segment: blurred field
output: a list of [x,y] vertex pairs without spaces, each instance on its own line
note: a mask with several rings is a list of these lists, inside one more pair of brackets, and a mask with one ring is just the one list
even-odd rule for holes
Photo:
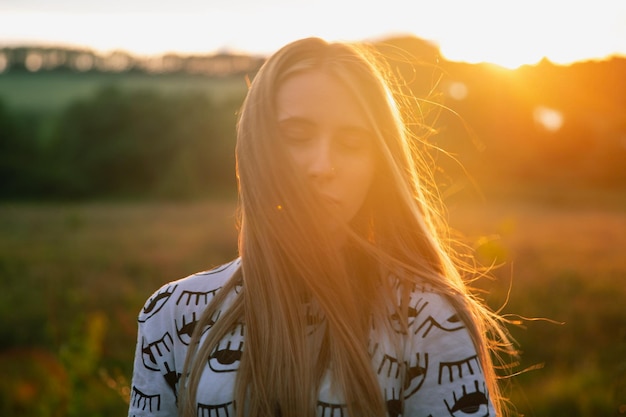
[[143,90],[147,89],[167,94],[172,93],[180,94],[204,92],[208,95],[218,104],[233,97],[242,97],[247,88],[244,76],[212,77],[189,74],[156,74],[148,76],[141,73],[96,73],[52,72],[34,75],[26,72],[11,72],[0,76],[0,96],[10,106],[18,110],[26,110],[46,113],[59,111],[76,100],[89,98],[103,87],[115,87],[126,90]]
[[[145,299],[163,283],[229,260],[237,254],[232,202],[226,200],[185,203],[139,203],[5,204],[0,207],[0,278],[5,289],[0,294],[0,367],[2,371],[0,415],[49,416],[112,416],[125,414],[136,333],[136,316]],[[558,200],[544,199],[489,198],[482,202],[459,199],[449,202],[451,224],[466,234],[484,262],[498,261],[505,264],[494,271],[495,280],[480,284],[492,290],[487,299],[495,309],[504,303],[509,285],[512,293],[504,311],[527,317],[548,318],[562,324],[545,321],[527,321],[524,328],[511,329],[523,348],[523,358],[518,370],[538,365],[542,367],[512,378],[511,397],[519,412],[527,416],[626,416],[626,296],[626,262],[623,255],[626,244],[626,207],[622,195],[597,193],[592,201],[587,194],[562,195]]]

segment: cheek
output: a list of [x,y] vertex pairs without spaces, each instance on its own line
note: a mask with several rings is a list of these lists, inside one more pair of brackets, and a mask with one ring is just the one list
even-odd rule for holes
[[288,160],[284,162],[291,163],[296,172],[300,173],[304,172],[306,164],[307,158],[307,153],[301,148],[290,147],[286,147],[285,151],[285,155]]
[[352,166],[350,172],[350,178],[349,185],[354,205],[358,206],[358,209],[362,205],[371,187],[376,170],[376,165],[373,157],[367,157]]

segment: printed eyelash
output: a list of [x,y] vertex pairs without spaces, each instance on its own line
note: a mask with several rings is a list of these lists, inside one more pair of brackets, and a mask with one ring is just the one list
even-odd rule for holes
[[146,344],[145,338],[142,342],[142,360],[145,368],[155,371],[159,370],[156,359],[164,356],[164,352],[171,352],[173,345],[173,339],[169,332],[166,332],[161,339]]
[[443,324],[438,322],[434,317],[430,316],[419,326],[417,328],[413,333],[417,335],[421,331],[423,331],[422,338],[427,337],[429,333],[433,328],[437,328],[443,331],[447,332],[451,332],[459,330],[465,327],[464,326],[463,322],[459,320],[455,313],[447,319]]
[[235,415],[235,401],[231,401],[226,403],[217,405],[210,405],[198,403],[197,410],[197,415],[200,417],[227,417]]
[[[193,311],[190,318],[187,317],[187,314],[183,314],[181,319],[175,319],[174,321],[177,332],[178,339],[185,345],[189,345],[194,330],[198,321],[197,317],[197,313]],[[211,318],[207,325],[203,330],[203,333],[209,330],[215,323],[219,317],[221,312],[217,311]]]
[[135,387],[133,385],[132,389],[130,401],[132,406],[138,409],[146,411],[154,412],[160,410],[161,400],[160,394],[149,395],[144,393]]
[[326,403],[328,402],[318,401],[317,404],[318,411],[317,415],[324,417],[343,417],[347,414],[343,413],[346,409],[346,405],[334,404]]
[[181,292],[179,297],[176,302],[176,305],[180,305],[184,297],[186,299],[184,305],[188,306],[193,303],[196,306],[201,305],[206,306],[209,302],[209,296],[213,297],[217,292],[221,288],[218,288],[213,290],[205,292],[191,291],[186,290]]
[[237,370],[239,366],[239,362],[243,351],[243,327],[240,323],[231,333],[231,337],[226,340],[222,340],[209,357],[208,364],[211,370],[218,373],[225,372],[232,372]]
[[[397,359],[392,357],[385,353],[377,371],[378,375],[381,375],[385,368],[387,370],[386,375],[387,378],[391,377],[392,372],[395,374],[393,378],[398,378],[400,373],[401,367]],[[395,368],[395,373],[394,371]]]
[[428,370],[429,357],[428,353],[423,354],[423,358],[419,352],[415,354],[416,362],[412,365],[410,361],[407,364],[406,374],[404,384],[404,399],[408,398],[420,389],[425,380]]
[[483,381],[482,391],[478,381],[474,381],[474,390],[469,393],[465,384],[462,385],[462,392],[458,395],[454,391],[452,394],[452,401],[448,402],[445,398],[444,402],[451,416],[455,417],[465,415],[471,415],[476,416],[482,412],[481,417],[487,417],[490,415],[488,403],[489,405],[487,390]]
[[[409,328],[413,326],[418,317],[428,304],[423,297],[420,297],[416,300],[412,300],[408,307],[407,316],[407,325]],[[400,323],[400,319],[397,312],[394,312],[390,317],[392,325],[397,332],[403,333],[402,328],[399,323]]]
[[[472,356],[458,361],[446,362],[440,362],[439,367],[439,373],[438,382],[441,386],[443,377],[444,370],[448,369],[449,381],[450,383],[454,382],[455,378],[455,374],[454,370],[456,370],[459,378],[463,378],[464,365],[468,366],[467,367],[468,375],[473,375],[481,370],[477,355]],[[474,365],[471,365],[473,361]]]
[[138,321],[141,323],[145,322],[157,313],[164,306],[175,291],[176,291],[177,285],[169,285],[150,298],[143,308],[142,313]]

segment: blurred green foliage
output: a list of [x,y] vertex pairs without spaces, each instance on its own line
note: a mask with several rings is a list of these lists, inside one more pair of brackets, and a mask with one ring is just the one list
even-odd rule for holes
[[[255,74],[212,77],[188,74],[104,73],[93,71],[82,73],[43,71],[34,74],[15,70],[0,74],[0,199],[32,199],[148,197],[185,198],[235,191],[234,148],[236,115],[246,92],[246,77],[253,78]],[[434,46],[414,38],[396,38],[377,45],[404,84],[404,92],[413,92],[419,99],[412,104],[419,117],[410,127],[422,135],[434,126],[428,140],[438,181],[446,188],[456,188],[470,176],[484,187],[517,185],[549,185],[555,188],[575,186],[621,189],[626,183],[626,147],[623,140],[626,127],[625,77],[626,58],[580,63],[564,67],[545,62],[511,71],[489,65],[475,65],[445,61]],[[558,121],[555,130],[544,123],[553,122]]]
[[76,100],[57,113],[13,110],[0,101],[0,198],[54,199],[106,197],[148,197],[179,198],[220,193],[231,193],[235,190],[234,167],[234,135],[237,113],[243,96],[235,95],[217,101],[203,91],[165,92],[154,89],[123,89],[116,86],[104,86],[88,98]]
[[[164,283],[225,262],[236,256],[235,203],[224,199],[201,202],[121,202],[34,204],[0,204],[0,314],[0,368],[3,372],[0,388],[0,416],[119,416],[127,412],[138,312],[149,295]],[[481,294],[492,308],[531,319],[510,327],[522,350],[519,374],[509,379],[511,400],[520,414],[539,417],[586,417],[623,415],[626,409],[626,327],[623,249],[626,244],[624,202],[609,193],[610,205],[588,207],[491,198],[488,204],[456,200],[450,215],[454,227],[465,234],[484,264],[500,263],[488,279],[480,279],[473,284],[487,291]]]

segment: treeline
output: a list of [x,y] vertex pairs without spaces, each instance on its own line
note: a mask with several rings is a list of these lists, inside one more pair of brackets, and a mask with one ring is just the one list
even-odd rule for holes
[[123,90],[113,87],[105,87],[92,98],[72,103],[44,127],[41,122],[43,118],[24,113],[16,113],[0,102],[0,198],[52,199],[108,197],[150,197],[182,198],[218,192],[231,192],[235,189],[234,170],[234,132],[239,98],[217,105],[204,94],[168,95],[149,90]]
[[[420,105],[425,124],[434,126],[436,131],[428,137],[443,186],[452,186],[469,174],[485,186],[494,183],[568,186],[623,187],[626,182],[626,59],[620,58],[598,62],[586,62],[565,67],[546,62],[512,71],[490,65],[472,65],[445,61],[434,46],[415,38],[395,38],[377,45],[390,61],[391,66],[421,100]],[[219,192],[235,192],[234,153],[236,114],[243,98],[239,93],[218,102],[203,93],[170,94],[161,91],[105,87],[92,97],[74,102],[54,115],[35,114],[14,109],[0,97],[0,199],[45,199],[113,197],[147,197],[184,198]]]
[[126,72],[135,72],[152,74],[157,73],[175,73],[202,74],[210,76],[223,76],[254,71],[258,69],[264,59],[260,57],[224,52],[212,54],[182,55],[171,53],[161,55],[142,57],[135,56],[123,51],[115,51],[105,54],[98,53],[89,49],[77,49],[57,47],[5,47],[0,49],[0,73],[7,72],[111,72],[115,73]]

